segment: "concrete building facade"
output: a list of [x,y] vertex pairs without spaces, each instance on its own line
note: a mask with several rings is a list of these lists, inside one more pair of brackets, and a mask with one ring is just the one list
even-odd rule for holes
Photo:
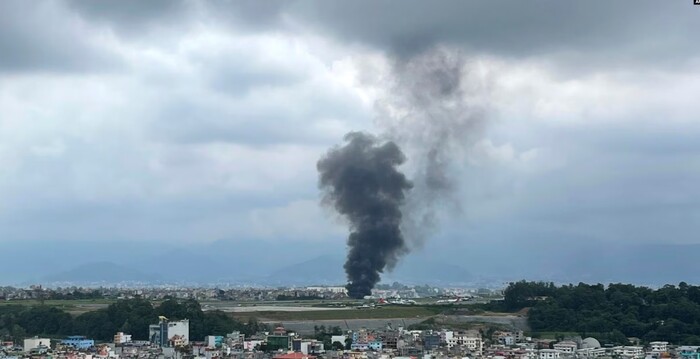
[[161,347],[165,347],[185,345],[189,344],[189,320],[171,321],[164,317],[161,317],[159,324],[153,324],[149,326],[149,339],[152,343]]
[[656,353],[660,353],[667,352],[668,350],[668,342],[664,341],[655,341],[649,343],[650,348],[652,352]]
[[65,339],[61,340],[61,344],[72,347],[76,349],[87,349],[93,347],[95,344],[93,339],[89,339],[84,336],[70,336]]
[[553,344],[553,349],[560,351],[563,354],[571,355],[575,353],[578,348],[578,344],[572,341],[563,341]]
[[122,344],[131,343],[132,341],[132,337],[130,334],[126,334],[122,332],[118,332],[114,337],[114,341],[113,339],[114,344]]
[[556,350],[552,349],[543,349],[539,351],[538,355],[539,359],[559,359],[560,357],[560,352]]
[[51,339],[46,338],[32,337],[34,338],[30,338],[24,339],[23,346],[24,353],[25,352],[29,352],[33,349],[40,348],[38,347],[43,347],[50,348],[51,346]]

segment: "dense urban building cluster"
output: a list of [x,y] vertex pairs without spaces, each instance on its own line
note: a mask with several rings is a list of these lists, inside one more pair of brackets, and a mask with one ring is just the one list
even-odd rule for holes
[[208,335],[201,341],[191,341],[189,335],[189,322],[185,320],[171,321],[162,316],[159,321],[149,326],[150,340],[132,340],[131,334],[116,332],[112,342],[99,343],[83,336],[70,336],[60,340],[38,337],[25,338],[22,343],[3,342],[0,356],[4,359],[19,359],[23,358],[42,359],[168,359],[213,359],[217,358],[248,359],[396,359],[420,358],[427,359],[452,358],[521,359],[588,359],[592,358],[653,359],[675,358],[682,359],[700,359],[700,346],[672,345],[664,341],[651,342],[647,345],[603,346],[594,338],[571,337],[560,340],[538,339],[526,336],[522,331],[476,330],[415,330],[388,327],[381,330],[364,329],[343,331],[339,328],[317,328],[314,337],[305,337],[279,326],[270,331],[262,332],[247,336],[237,330],[224,336]]
[[[107,287],[89,288],[73,286],[48,288],[40,286],[32,286],[28,288],[0,287],[0,300],[41,300],[64,299],[120,299],[141,298],[151,300],[161,300],[169,298],[180,299],[193,299],[204,301],[224,300],[231,301],[261,301],[319,299],[342,299],[347,297],[345,287],[315,286],[297,288],[293,287],[267,288],[210,288],[179,286],[148,287],[144,288],[120,287]],[[378,295],[398,295],[408,298],[420,297],[414,288],[406,289],[397,289],[377,290]]]
[[[44,287],[40,285],[34,285],[27,288],[20,288],[8,286],[0,288],[0,300],[10,301],[15,300],[93,299],[123,299],[140,298],[149,300],[178,299],[193,299],[201,301],[264,301],[318,299],[330,300],[347,298],[347,291],[345,287],[335,286],[276,287],[278,288],[256,287],[217,288],[169,285],[141,287],[122,286],[94,287],[67,286],[63,287]],[[481,295],[485,296],[500,295],[501,290],[453,288],[442,288],[427,286],[406,286],[398,284],[392,285],[381,285],[373,291],[372,296],[378,298],[388,298],[397,297],[410,299],[443,296],[466,296]]]
[[[427,320],[394,326],[388,320],[378,327],[356,326],[314,326],[313,331],[297,327],[298,332],[272,322],[260,323],[249,317],[246,322],[213,307],[208,310],[190,295],[208,295],[221,299],[229,290],[203,288],[129,289],[100,288],[91,290],[82,288],[48,289],[36,286],[17,291],[13,288],[2,288],[7,303],[13,301],[8,294],[25,293],[31,300],[60,296],[87,297],[95,295],[120,299],[105,307],[74,316],[50,305],[8,305],[0,307],[0,327],[4,340],[0,354],[1,359],[216,359],[387,359],[391,358],[578,359],[606,358],[623,359],[700,359],[700,349],[694,329],[698,322],[694,310],[700,306],[700,288],[684,284],[653,289],[618,284],[563,286],[539,282],[517,282],[509,285],[503,292],[504,298],[480,303],[461,303],[471,298],[495,294],[470,290],[436,290],[436,298],[417,304],[426,288],[387,286],[378,288],[364,305],[343,309],[349,313],[374,312],[360,309],[413,305],[437,310]],[[278,300],[314,298],[321,295],[345,296],[343,287],[307,287],[276,289],[234,289],[239,298],[258,300],[270,296]],[[522,332],[524,326],[480,322],[467,325],[437,319],[477,311],[497,311],[513,316],[527,316],[528,332]],[[272,307],[250,302],[250,308]],[[299,308],[277,303],[278,308]]]

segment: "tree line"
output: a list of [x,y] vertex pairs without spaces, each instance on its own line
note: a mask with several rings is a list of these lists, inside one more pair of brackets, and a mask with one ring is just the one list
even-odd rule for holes
[[700,345],[700,287],[682,282],[678,285],[666,285],[657,289],[626,284],[585,284],[556,286],[552,283],[520,281],[509,285],[505,291],[503,301],[493,305],[509,311],[517,311],[528,307],[528,323],[534,332],[577,332],[583,336],[596,336],[603,341],[613,344],[627,344],[627,337],[636,337],[646,342],[658,340],[663,340],[677,344]]
[[0,338],[17,340],[36,335],[52,337],[59,337],[71,335],[84,335],[99,341],[111,341],[116,332],[124,332],[132,335],[134,340],[148,340],[148,325],[157,323],[161,315],[171,320],[189,319],[190,333],[191,340],[201,341],[208,335],[224,335],[233,331],[240,331],[248,336],[267,328],[253,318],[245,323],[238,321],[221,311],[202,311],[200,304],[195,300],[178,301],[170,298],[155,306],[150,301],[142,299],[129,299],[117,301],[105,308],[74,316],[59,308],[46,305],[33,306],[13,305],[0,306]]
[[324,348],[329,348],[333,350],[340,350],[349,349],[352,342],[352,338],[347,338],[343,343],[337,342],[332,342],[332,336],[336,336],[343,335],[343,331],[340,326],[335,326],[326,328],[324,325],[318,326],[314,325],[314,338],[324,344]]

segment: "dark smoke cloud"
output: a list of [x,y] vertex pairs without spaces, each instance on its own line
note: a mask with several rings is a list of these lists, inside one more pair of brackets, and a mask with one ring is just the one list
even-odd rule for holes
[[460,51],[444,47],[436,47],[408,60],[398,59],[393,63],[383,96],[376,105],[379,114],[377,121],[385,136],[402,146],[408,155],[414,172],[411,176],[415,186],[404,209],[405,219],[403,226],[411,244],[420,245],[435,227],[439,210],[447,206],[450,213],[460,213],[458,181],[466,154],[481,137],[487,120],[487,100],[490,87],[488,74],[479,73],[477,63],[471,62]]
[[[388,75],[380,85],[383,94],[377,102],[378,124],[387,143],[382,143],[371,135],[353,132],[346,136],[347,145],[333,149],[317,163],[321,176],[320,187],[325,190],[324,200],[350,220],[351,234],[348,241],[350,250],[345,268],[349,281],[349,296],[360,297],[369,294],[384,270],[391,270],[401,255],[422,244],[437,224],[440,209],[447,208],[459,214],[460,207],[457,181],[464,156],[481,136],[486,121],[484,100],[488,92],[488,83],[462,53],[449,48],[437,47],[408,60],[396,58]],[[412,182],[396,169],[406,160],[398,144],[409,154]]]
[[349,297],[360,298],[371,294],[371,289],[380,281],[380,275],[384,270],[393,268],[399,257],[408,251],[401,229],[402,215],[401,210],[412,184],[397,168],[407,160],[399,147],[394,142],[382,142],[372,135],[358,132],[350,132],[345,137],[346,144],[341,147],[334,147],[317,163],[320,179],[319,186],[324,192],[323,202],[333,207],[349,221],[350,233],[347,243],[349,247],[347,260],[344,266],[349,282],[347,286]]

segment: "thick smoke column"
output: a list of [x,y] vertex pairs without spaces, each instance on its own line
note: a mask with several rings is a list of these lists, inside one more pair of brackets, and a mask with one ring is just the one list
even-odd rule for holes
[[483,71],[478,62],[468,60],[461,52],[445,47],[437,47],[412,57],[396,59],[391,65],[388,74],[380,85],[383,94],[376,103],[378,127],[382,129],[382,135],[399,144],[410,157],[411,178],[414,188],[403,209],[404,217],[403,229],[411,246],[420,246],[437,224],[439,211],[449,208],[444,212],[452,214],[461,212],[459,180],[462,176],[461,168],[472,147],[480,139],[487,121],[485,114],[487,106],[490,84],[488,74]]
[[[373,136],[361,133],[351,133],[346,136],[347,145],[331,149],[319,162],[320,186],[325,192],[324,200],[349,220],[351,233],[348,242],[350,249],[345,267],[350,282],[347,287],[351,297],[357,298],[370,294],[373,287],[380,279],[380,274],[393,268],[400,256],[421,245],[437,225],[440,213],[460,213],[459,192],[463,165],[471,150],[480,139],[487,121],[485,116],[490,86],[488,71],[484,71],[478,61],[470,61],[461,53],[445,47],[436,47],[408,58],[394,58],[381,76],[368,75],[379,95],[375,104],[377,112],[377,126],[388,143],[381,143]],[[410,174],[411,182],[396,168],[407,160],[398,145],[411,159],[406,165]]]
[[349,297],[360,298],[371,294],[371,289],[380,281],[380,274],[387,268],[392,269],[399,256],[407,252],[406,244],[401,230],[402,214],[401,210],[407,193],[413,185],[397,167],[407,160],[399,147],[393,142],[382,143],[376,138],[368,134],[357,132],[351,132],[345,136],[346,145],[333,148],[317,162],[317,166],[320,176],[319,186],[324,192],[324,202],[332,206],[349,221],[350,233],[347,241],[349,252],[344,266],[349,282],[347,286]]

